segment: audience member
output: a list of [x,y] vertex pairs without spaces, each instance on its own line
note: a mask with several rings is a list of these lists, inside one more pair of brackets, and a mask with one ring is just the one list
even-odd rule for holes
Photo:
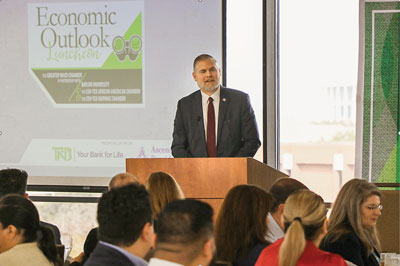
[[[27,185],[27,181],[28,175],[25,170],[15,169],[2,169],[0,172],[0,198],[6,195],[11,194],[18,194],[28,198],[28,194],[26,193]],[[51,230],[54,235],[54,238],[57,244],[61,244],[61,235],[58,227],[52,224],[46,222],[40,221],[40,225],[47,227]]]
[[181,188],[174,178],[170,175],[164,172],[156,172],[151,174],[145,182],[145,188],[149,191],[152,204],[153,212],[153,217],[156,222],[159,214],[164,208],[167,204],[175,200],[184,199],[184,195]]
[[84,244],[83,251],[77,257],[73,258],[70,264],[68,265],[73,266],[80,266],[84,264],[91,254],[95,248],[98,242],[98,227],[96,227],[91,229],[86,237]]
[[260,253],[266,246],[270,244],[265,238],[268,227],[267,222],[267,215],[271,210],[273,202],[273,196],[264,190],[254,185],[239,185],[234,187],[229,191],[224,200],[218,215],[216,223],[215,237],[217,250],[217,260],[222,261],[229,261],[235,266],[250,266],[254,265]]
[[139,182],[136,176],[131,173],[125,172],[124,173],[120,173],[113,176],[113,177],[110,181],[108,187],[109,190],[126,185],[133,183],[139,183]]
[[84,266],[117,266],[143,266],[148,265],[146,261],[142,259],[148,252],[152,246],[154,241],[154,234],[152,222],[152,212],[149,195],[144,186],[136,183],[132,183],[121,187],[112,189],[102,195],[98,205],[97,216],[99,227],[98,238],[99,236],[99,242],[87,261]]
[[269,191],[275,198],[275,202],[272,208],[272,211],[268,214],[268,218],[270,222],[268,228],[266,236],[266,240],[271,243],[273,243],[280,238],[284,237],[284,226],[283,213],[286,199],[293,193],[300,189],[308,189],[305,185],[298,181],[294,179],[290,178],[281,178],[274,182],[271,187]]
[[344,185],[338,194],[333,206],[328,225],[328,233],[321,243],[321,249],[331,252],[339,254],[345,259],[359,266],[380,266],[379,257],[380,243],[377,235],[376,224],[378,219],[381,214],[382,206],[380,201],[381,193],[375,185],[363,179],[352,179]]
[[265,248],[260,255],[255,266],[273,265],[286,266],[304,265],[344,266],[348,264],[338,255],[323,251],[317,248],[326,232],[327,221],[326,216],[327,211],[323,199],[318,195],[308,190],[300,190],[290,195],[286,201],[283,213],[285,230],[286,233],[283,239],[278,240],[273,244]]
[[[84,245],[84,251],[82,252],[76,257],[71,262],[70,266],[78,266],[83,265],[95,248],[98,242],[98,227],[91,229],[86,238]],[[135,183],[139,184],[138,178],[132,174],[127,172],[125,173],[120,173],[113,176],[108,185],[108,190],[124,186],[130,184]]]
[[0,265],[5,266],[19,266],[23,265],[38,266],[45,266],[56,265],[57,261],[57,252],[53,235],[50,229],[40,225],[38,211],[31,201],[20,195],[15,194],[11,194],[3,197],[0,201]]
[[177,200],[167,205],[159,216],[159,227],[156,240],[155,251],[155,256],[149,261],[149,266],[175,265],[196,266],[200,265],[207,266],[212,260],[215,248],[213,238],[213,224],[212,220],[213,212],[212,208],[206,203],[191,199]]

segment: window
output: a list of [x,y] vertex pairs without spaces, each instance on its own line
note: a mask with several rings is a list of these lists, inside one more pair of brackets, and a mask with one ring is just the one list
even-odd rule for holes
[[[280,43],[279,51],[280,59],[280,160],[281,170],[290,174],[313,190],[318,192],[326,201],[330,202],[334,200],[341,184],[354,177],[355,147],[355,121],[358,54],[358,1],[354,0],[320,1],[309,0],[301,1],[283,1],[279,1]],[[292,164],[285,162],[286,158],[291,158]],[[284,169],[286,165],[290,165],[291,169]]]

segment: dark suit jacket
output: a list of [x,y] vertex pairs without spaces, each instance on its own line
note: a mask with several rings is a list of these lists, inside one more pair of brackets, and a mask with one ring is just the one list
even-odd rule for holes
[[41,226],[49,228],[53,233],[54,238],[56,242],[56,244],[62,244],[61,241],[61,235],[59,230],[57,226],[46,222],[40,221],[40,224]]
[[[326,237],[322,240],[320,245],[320,249],[333,253],[341,255],[344,259],[353,263],[359,266],[379,266],[378,262],[375,258],[373,254],[367,256],[366,248],[361,241],[354,232],[345,235],[338,240],[334,242],[330,242]],[[376,250],[375,253],[379,259],[380,256]]]
[[238,257],[232,262],[233,266],[254,266],[259,256],[265,247],[267,247],[267,244],[261,243],[257,241],[258,242],[249,247],[247,254],[245,257]]
[[98,243],[96,247],[92,253],[90,254],[89,258],[84,264],[84,266],[135,266],[125,255],[114,249],[104,245],[100,243]]
[[[248,95],[240,91],[221,87],[218,120],[216,157],[253,157],[261,145],[254,113],[250,103]],[[178,103],[174,124],[173,140],[172,145],[172,153],[174,157],[208,157],[207,153],[205,133],[203,118],[202,99],[200,89],[190,95],[181,99]]]

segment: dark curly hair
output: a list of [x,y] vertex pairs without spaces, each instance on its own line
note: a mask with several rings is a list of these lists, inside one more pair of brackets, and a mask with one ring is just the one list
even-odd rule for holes
[[15,194],[24,195],[26,191],[27,181],[28,175],[24,170],[16,169],[4,169],[0,170],[0,197],[2,197],[9,194]]
[[138,239],[142,230],[146,223],[152,223],[152,209],[148,192],[143,185],[137,183],[133,183],[128,185],[116,188],[104,193],[101,198],[98,205],[97,216],[99,227],[99,240],[101,240],[116,245],[130,246]]

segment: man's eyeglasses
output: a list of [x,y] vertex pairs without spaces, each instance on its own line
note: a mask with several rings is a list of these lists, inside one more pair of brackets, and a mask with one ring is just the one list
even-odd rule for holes
[[384,207],[380,204],[378,205],[369,205],[365,207],[372,211],[376,210],[377,208],[381,211],[383,208]]

